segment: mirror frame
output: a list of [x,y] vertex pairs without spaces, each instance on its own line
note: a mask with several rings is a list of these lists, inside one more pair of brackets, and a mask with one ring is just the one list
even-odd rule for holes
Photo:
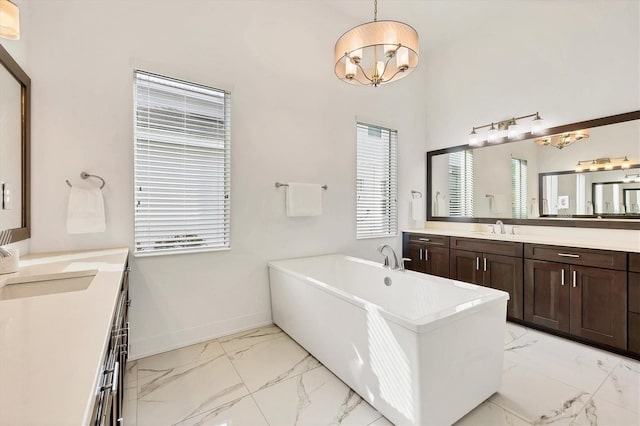
[[22,200],[21,223],[21,227],[10,229],[0,229],[0,245],[2,245],[27,239],[31,237],[30,230],[31,215],[30,207],[31,203],[30,196],[30,131],[31,79],[18,64],[4,47],[0,43],[0,62],[5,68],[17,81],[21,87],[21,168],[22,172],[21,181],[21,194]]
[[[427,221],[433,221],[467,223],[495,223],[498,218],[506,224],[530,226],[551,226],[597,228],[624,229],[640,230],[640,222],[633,219],[616,219],[618,220],[592,218],[560,219],[547,218],[525,219],[500,218],[432,216],[432,156],[439,155],[470,149],[480,149],[484,147],[471,147],[466,144],[427,152],[426,157],[427,166],[426,175],[426,203]],[[538,135],[532,135],[529,131],[512,140],[502,139],[500,143],[511,143],[542,136],[550,135],[583,129],[597,127],[640,119],[640,110],[563,125],[547,129]]]

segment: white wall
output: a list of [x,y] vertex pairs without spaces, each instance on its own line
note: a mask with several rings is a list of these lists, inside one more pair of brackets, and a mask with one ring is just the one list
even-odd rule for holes
[[499,19],[486,21],[471,36],[461,37],[431,52],[424,62],[427,72],[426,90],[427,112],[426,121],[428,150],[467,143],[471,127],[539,111],[550,126],[580,121],[640,109],[640,28],[638,24],[640,3],[634,0],[565,0],[560,1],[521,1],[503,3],[504,15]]
[[[320,3],[311,1],[123,1],[39,1],[30,12],[29,73],[33,81],[33,251],[60,250],[133,245],[132,140],[132,77],[135,67],[232,91],[232,234],[231,251],[132,259],[132,351],[135,358],[271,321],[267,268],[268,260],[337,252],[377,259],[376,246],[383,242],[399,246],[399,238],[355,241],[355,117],[399,129],[399,213],[401,230],[409,224],[410,189],[425,192],[424,175],[425,141],[424,100],[415,93],[424,93],[424,66],[402,81],[376,89],[351,86],[339,81],[332,72],[333,43],[345,30],[359,23],[348,17],[328,15]],[[107,233],[69,236],[64,229],[68,191],[65,178],[80,186],[79,172],[84,170],[106,178]],[[295,181],[328,184],[321,218],[286,218],[284,208],[284,190],[273,187],[275,182]]]

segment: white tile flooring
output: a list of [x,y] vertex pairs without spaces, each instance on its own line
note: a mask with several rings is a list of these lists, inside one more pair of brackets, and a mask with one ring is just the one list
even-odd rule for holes
[[[217,425],[221,426],[262,425],[391,425],[388,421],[276,326],[272,325],[153,356],[129,363],[125,379],[125,424],[138,426],[159,425]],[[505,340],[505,356],[502,389],[461,420],[456,425],[534,425],[543,424],[566,425],[640,425],[640,362],[559,338],[508,322]]]

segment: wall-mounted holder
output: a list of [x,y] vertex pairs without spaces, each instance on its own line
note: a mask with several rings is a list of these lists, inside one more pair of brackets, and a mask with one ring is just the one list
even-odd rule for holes
[[[411,190],[412,199],[413,198],[422,198],[422,193],[419,191],[415,190]],[[417,197],[416,196],[417,194]]]
[[[84,180],[85,180],[90,177],[92,177],[98,179],[102,182],[100,188],[101,189],[105,186],[106,182],[103,178],[97,175],[90,174],[86,172],[82,171],[80,175],[80,177]],[[70,184],[69,180],[65,180],[67,185],[72,188],[71,182]]]
[[[277,182],[276,181],[275,186],[276,188],[283,187],[288,187],[289,185],[290,184]],[[322,185],[321,188],[325,190],[329,189],[328,188],[328,186],[326,185]]]

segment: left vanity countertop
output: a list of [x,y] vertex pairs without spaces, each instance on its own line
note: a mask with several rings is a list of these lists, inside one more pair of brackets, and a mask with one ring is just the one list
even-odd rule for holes
[[8,283],[35,281],[45,278],[78,276],[84,270],[96,275],[85,288],[55,292],[15,295],[0,300],[0,425],[83,425],[89,423],[103,357],[106,351],[113,315],[128,254],[127,247],[97,250],[30,254],[21,258],[19,272],[0,276],[0,290],[7,285],[16,286],[26,285]]

